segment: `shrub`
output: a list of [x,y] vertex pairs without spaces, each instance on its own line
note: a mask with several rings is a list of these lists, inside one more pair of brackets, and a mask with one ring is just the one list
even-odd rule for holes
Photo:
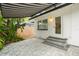
[[3,38],[0,38],[0,51],[4,46],[4,42]]

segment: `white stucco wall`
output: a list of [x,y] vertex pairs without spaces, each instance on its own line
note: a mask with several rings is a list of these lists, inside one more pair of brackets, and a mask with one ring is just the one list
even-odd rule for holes
[[71,39],[69,41],[70,44],[74,45],[79,46],[79,4],[75,4],[74,6],[73,4],[72,11],[72,30]]
[[[56,36],[56,37],[67,38],[68,40],[67,42],[68,42],[68,44],[76,45],[76,46],[79,46],[79,4],[73,4],[65,7],[67,7],[62,8],[55,11],[52,11],[53,12],[48,13],[39,17],[35,18],[36,28],[37,29],[37,22],[38,20],[48,19],[49,16],[57,17],[57,16],[61,16],[62,17],[62,34],[59,35],[59,34],[55,34],[55,27],[53,27],[53,24],[52,25],[48,25],[48,30],[44,31],[43,30],[36,30],[37,33],[37,37],[45,38],[49,36]],[[52,23],[53,23],[53,22]]]
[[[63,25],[62,28],[65,26],[63,22],[66,21],[67,24],[67,21],[65,20],[65,18],[67,14],[71,13],[71,8],[70,9],[71,5],[64,8],[59,9],[55,11],[46,14],[36,18],[34,19],[36,20],[36,23],[37,23],[38,20],[48,19],[49,16],[57,17],[57,16],[62,16],[62,25]],[[51,25],[48,25],[48,30],[43,31],[43,30],[37,30],[37,35],[39,37],[45,38],[49,36],[56,36],[56,37],[61,37],[64,38],[65,36],[64,35],[66,35],[66,33],[64,34],[65,31],[65,29],[64,30],[62,30],[63,33],[62,34],[55,34],[55,27],[53,27],[53,22],[51,23]],[[68,26],[65,27],[65,28]],[[36,27],[37,28],[37,26]],[[71,18],[71,17],[70,17]],[[68,20],[68,19],[67,19]],[[36,24],[37,25],[37,24]]]

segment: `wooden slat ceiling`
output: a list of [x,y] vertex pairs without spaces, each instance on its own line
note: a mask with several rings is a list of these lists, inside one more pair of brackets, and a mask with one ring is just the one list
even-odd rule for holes
[[3,17],[30,17],[34,15],[39,12],[43,11],[50,7],[54,7],[59,4],[61,3],[1,3],[1,9]]

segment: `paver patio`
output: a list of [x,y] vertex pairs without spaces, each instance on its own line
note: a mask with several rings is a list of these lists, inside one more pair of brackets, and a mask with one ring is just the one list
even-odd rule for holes
[[4,56],[63,56],[74,55],[78,56],[77,55],[79,56],[79,48],[78,47],[70,46],[71,47],[67,50],[69,51],[66,51],[56,48],[52,46],[46,45],[42,43],[43,41],[43,40],[35,38],[30,38],[32,39],[27,39],[19,42],[10,44],[5,47],[3,47],[5,48],[0,51],[0,55],[2,56],[6,55]]

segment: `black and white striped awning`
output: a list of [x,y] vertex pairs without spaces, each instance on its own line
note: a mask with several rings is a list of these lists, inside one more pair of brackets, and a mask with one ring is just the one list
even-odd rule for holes
[[58,6],[63,5],[60,3],[1,3],[1,8],[2,16],[5,17],[32,17],[36,15],[40,15],[38,14],[43,13],[49,10]]

